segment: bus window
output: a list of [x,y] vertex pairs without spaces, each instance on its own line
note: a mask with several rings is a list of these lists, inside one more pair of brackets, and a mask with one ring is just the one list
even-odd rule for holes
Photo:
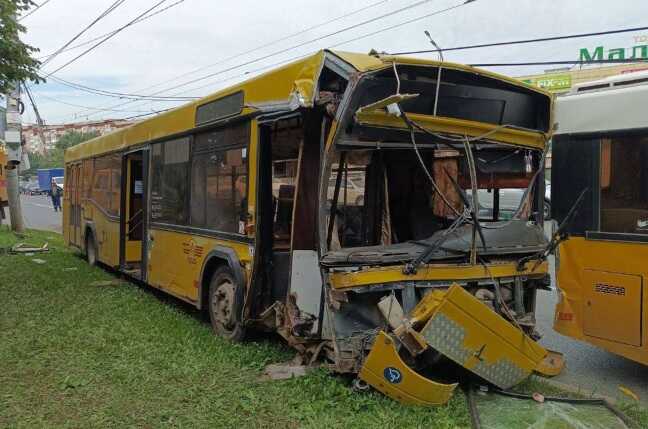
[[291,240],[293,210],[294,206],[300,145],[303,139],[303,130],[300,119],[288,119],[275,124],[272,136],[272,183],[273,217],[273,247],[278,250],[285,250],[290,248]]
[[644,167],[648,162],[648,137],[639,138],[635,137],[617,137],[619,138],[603,139],[601,146],[601,202],[600,217],[601,221],[600,230],[604,232],[627,233],[648,234],[648,173]]
[[194,144],[191,163],[192,167],[192,181],[190,202],[191,216],[191,225],[212,230],[240,234],[245,234],[245,224],[247,217],[247,144],[249,140],[249,123],[238,126],[216,130],[197,135]]
[[152,172],[153,170],[151,193],[151,217],[154,221],[178,225],[185,225],[188,220],[187,204],[188,200],[189,158],[189,138],[185,137],[154,145],[152,151]]
[[92,185],[93,185],[92,181],[94,170],[94,159],[85,159],[82,164],[83,174],[83,191],[82,196],[84,199],[91,198],[92,192]]
[[328,207],[332,206],[339,174],[341,175],[337,200],[335,226],[338,234],[334,238],[334,244],[338,239],[340,247],[353,247],[376,243],[369,243],[363,238],[366,234],[367,224],[372,220],[364,213],[366,172],[370,157],[368,153],[358,154],[343,165],[341,171],[338,164],[333,164],[332,173],[329,179],[327,194],[328,194]]
[[107,157],[96,158],[92,194],[92,199],[101,209],[107,212],[110,212],[110,201],[109,197],[110,185],[110,175],[111,177],[110,165]]

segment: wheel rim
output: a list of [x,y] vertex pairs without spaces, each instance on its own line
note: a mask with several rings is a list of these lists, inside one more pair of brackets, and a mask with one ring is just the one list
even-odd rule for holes
[[235,288],[233,283],[228,279],[223,279],[218,285],[212,297],[211,307],[215,323],[219,325],[224,331],[230,331],[233,325],[233,310],[235,294]]

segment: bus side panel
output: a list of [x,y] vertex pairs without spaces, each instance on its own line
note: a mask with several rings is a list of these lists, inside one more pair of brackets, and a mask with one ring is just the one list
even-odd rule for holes
[[92,220],[96,234],[95,238],[98,252],[97,254],[99,261],[114,268],[119,267],[119,237],[120,229],[118,220],[112,219],[107,216],[99,210],[94,210]]
[[[648,244],[642,244],[594,240],[578,237],[572,237],[560,245],[557,266],[557,279],[560,297],[555,313],[554,328],[561,334],[589,342],[612,352],[648,365],[648,292],[643,290],[648,274]],[[614,341],[604,339],[607,331],[606,325],[623,325],[624,333]],[[601,311],[596,311],[596,305],[607,307]]]
[[151,227],[150,231],[149,254],[147,271],[149,284],[157,288],[163,289],[181,298],[195,303],[199,302],[199,291],[201,271],[206,258],[213,249],[217,247],[232,248],[236,253],[239,260],[245,267],[247,271],[251,265],[251,256],[248,244],[189,234],[190,233],[172,231]]

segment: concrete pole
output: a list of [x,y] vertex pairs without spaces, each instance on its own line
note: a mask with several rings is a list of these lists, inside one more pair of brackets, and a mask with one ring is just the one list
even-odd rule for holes
[[8,163],[6,167],[7,181],[7,189],[11,226],[12,230],[20,233],[24,232],[24,225],[19,190],[18,167],[22,159],[21,132],[21,117],[20,86],[17,82],[15,87],[7,97],[7,108],[6,112],[7,120],[7,128],[5,132],[5,142],[8,155]]
[[20,200],[19,187],[18,168],[14,166],[12,169],[7,168],[6,173],[7,190],[9,207],[9,212],[11,224],[11,229],[16,232],[20,233],[24,232],[24,225]]

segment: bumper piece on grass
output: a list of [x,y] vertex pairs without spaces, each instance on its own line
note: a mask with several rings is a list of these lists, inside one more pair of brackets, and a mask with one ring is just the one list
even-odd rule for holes
[[435,382],[420,375],[406,365],[399,356],[393,339],[382,330],[377,336],[373,346],[359,374],[359,378],[387,396],[404,404],[429,406],[436,405],[442,405],[448,402],[458,384],[444,384]]
[[[550,376],[558,374],[564,365],[564,359],[560,353],[547,351],[536,342],[460,286],[454,285],[446,291],[435,291],[426,295],[399,328],[394,329],[394,333],[400,344],[414,356],[426,348],[431,347],[460,365],[500,388],[507,389],[523,381],[534,371]],[[421,376],[406,365],[398,354],[394,338],[382,331],[377,337],[359,375],[361,379],[388,396],[403,403],[422,405],[438,405],[446,403],[450,398],[457,384],[441,384]]]

